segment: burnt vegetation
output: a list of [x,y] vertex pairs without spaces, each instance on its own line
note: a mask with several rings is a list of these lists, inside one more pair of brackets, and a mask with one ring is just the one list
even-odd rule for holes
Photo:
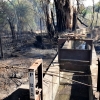
[[[75,0],[55,0],[52,2],[53,0],[7,0],[5,1],[0,1],[0,90],[2,90],[2,94],[7,94],[13,91],[9,90],[15,88],[16,88],[22,84],[27,83],[28,79],[27,80],[28,74],[28,67],[31,65],[35,58],[40,58],[44,59],[44,64],[46,67],[45,69],[46,71],[50,63],[55,56],[57,52],[58,40],[61,34],[75,32],[75,30],[80,27],[78,27],[78,21],[86,27],[91,26],[93,29],[93,26],[97,25],[98,19],[96,21],[96,25],[94,22],[94,10],[97,12],[97,18],[100,18],[99,17],[99,12],[100,4],[96,5],[95,5],[92,15],[92,20],[87,19],[86,16],[87,12],[85,6],[83,5],[81,0],[76,0],[76,2],[76,4],[70,2]],[[94,38],[98,38],[96,34],[93,34]],[[99,39],[100,37],[98,33]],[[23,61],[21,60],[24,59]]]

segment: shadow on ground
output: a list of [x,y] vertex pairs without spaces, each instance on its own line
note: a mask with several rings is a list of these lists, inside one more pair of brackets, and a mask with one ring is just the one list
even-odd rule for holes
[[[89,86],[83,85],[86,84],[89,84],[88,76],[83,76],[88,74],[80,73],[74,73],[74,75],[72,79],[73,80],[80,82],[80,83],[75,82],[73,81],[71,86],[72,88],[71,89],[71,93],[70,100],[89,100]],[[78,75],[80,76],[75,76]],[[84,84],[80,84],[83,83],[84,83]]]
[[29,90],[27,89],[21,89],[21,88],[17,90],[7,97],[2,100],[30,100],[29,97]]

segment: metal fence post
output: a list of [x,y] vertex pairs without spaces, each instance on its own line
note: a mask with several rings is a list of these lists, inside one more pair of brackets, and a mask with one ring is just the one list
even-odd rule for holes
[[99,93],[99,100],[100,100],[100,62],[98,58],[98,73],[97,86],[97,90]]

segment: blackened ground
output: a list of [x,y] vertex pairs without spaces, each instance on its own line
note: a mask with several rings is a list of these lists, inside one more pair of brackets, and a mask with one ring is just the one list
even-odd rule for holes
[[[3,100],[1,99],[5,98],[7,99],[4,100],[28,100],[29,96],[29,92],[27,92],[27,90],[18,89],[18,87],[24,84],[28,84],[28,69],[32,64],[33,63],[34,63],[36,59],[38,59],[42,58],[43,60],[43,71],[46,71],[51,63],[53,59],[57,53],[57,43],[55,43],[51,41],[45,36],[43,39],[43,44],[45,48],[44,49],[40,47],[36,47],[35,48],[34,43],[29,44],[31,45],[26,45],[22,46],[16,50],[16,51],[11,54],[13,55],[7,58],[3,59],[0,60],[0,100]],[[12,80],[10,77],[16,74],[18,78],[19,76],[20,78],[21,79],[16,78],[12,78]],[[7,98],[6,97],[9,95],[10,95],[9,98]],[[12,92],[12,95],[9,94],[11,94]],[[14,67],[16,68],[13,68]]]

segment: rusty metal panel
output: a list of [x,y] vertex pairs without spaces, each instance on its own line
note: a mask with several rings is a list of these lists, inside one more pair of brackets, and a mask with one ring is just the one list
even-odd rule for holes
[[85,71],[85,72],[89,70],[90,66],[89,68],[90,63],[89,62],[83,63],[85,62],[73,62],[69,61],[71,62],[60,61],[60,69],[65,70],[63,69],[67,70],[78,71]]
[[[92,54],[93,44],[93,40],[91,39],[81,39],[69,38],[69,40],[67,39],[60,38],[58,41],[58,60],[60,64],[60,68],[69,69],[69,70],[72,69],[76,69],[81,70],[82,67],[83,69],[86,70],[90,67],[89,66],[92,62]],[[86,42],[86,49],[85,50],[75,49],[76,48],[72,49],[62,48],[67,40],[68,42],[70,40],[75,41],[82,41]],[[85,66],[83,67],[81,66]],[[88,47],[90,48],[87,48]]]
[[60,49],[60,54],[59,55],[60,59],[64,59],[77,60],[90,61],[90,54],[91,50],[81,50],[67,49]]
[[62,38],[64,39],[60,38],[58,40],[58,45],[60,45],[67,41],[67,40],[71,40],[75,41],[73,40],[78,41],[83,41],[92,46],[92,44],[93,40],[91,39],[78,39],[70,38],[72,39],[68,38],[70,39]]

